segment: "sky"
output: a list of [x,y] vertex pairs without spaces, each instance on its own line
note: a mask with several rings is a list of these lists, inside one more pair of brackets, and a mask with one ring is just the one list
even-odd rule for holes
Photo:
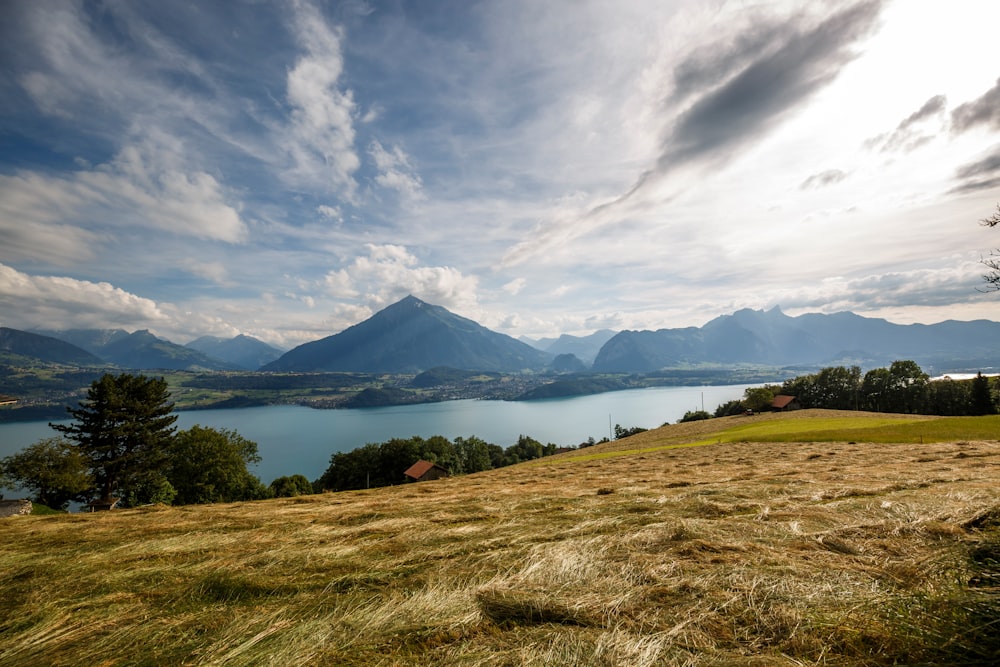
[[409,294],[516,337],[696,326],[743,308],[780,308],[787,314],[848,311],[901,323],[1000,318],[1000,294],[982,292],[983,259],[1000,246],[1000,229],[980,225],[1000,204],[1000,61],[995,52],[1000,3],[977,0],[732,1],[718,0],[419,0],[143,1],[6,0],[0,4],[0,325],[20,329],[143,328],[181,344],[203,335],[248,334],[284,349],[339,332]]

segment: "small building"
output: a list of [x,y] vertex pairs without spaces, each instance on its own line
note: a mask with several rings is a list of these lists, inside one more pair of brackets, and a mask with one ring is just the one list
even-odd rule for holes
[[19,500],[0,500],[0,517],[4,517],[24,515],[31,515],[33,507],[31,500],[21,499]]
[[426,481],[439,479],[449,477],[449,472],[444,468],[434,463],[423,460],[419,460],[407,469],[404,474],[408,481]]
[[802,408],[801,404],[795,396],[785,395],[780,394],[775,396],[771,404],[772,411],[788,411],[797,410]]

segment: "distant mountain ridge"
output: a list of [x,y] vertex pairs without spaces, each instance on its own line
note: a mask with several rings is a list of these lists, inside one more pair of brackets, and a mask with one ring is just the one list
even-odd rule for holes
[[551,360],[551,356],[509,336],[494,332],[472,321],[454,314],[442,307],[428,304],[412,296],[407,297],[383,309],[368,319],[337,334],[296,347],[275,361],[263,367],[261,371],[331,371],[397,373],[416,373],[440,366],[466,370],[514,372],[524,370],[540,370]]
[[186,344],[185,347],[191,348],[208,356],[228,363],[245,370],[255,370],[279,358],[284,352],[255,338],[241,334],[233,338],[226,339],[212,336],[203,336]]
[[0,327],[0,351],[48,363],[67,364],[81,366],[98,366],[102,364],[102,360],[79,346],[48,336],[4,327]]
[[[903,325],[846,312],[830,314],[810,313],[791,318],[776,307],[767,311],[746,309],[715,318],[701,327],[619,332],[604,343],[590,368],[581,368],[568,351],[557,354],[544,351],[410,296],[340,333],[302,345],[262,365],[260,370],[301,372],[336,371],[375,373],[417,373],[438,367],[491,372],[539,371],[617,373],[646,373],[695,365],[725,366],[735,364],[814,368],[833,365],[859,365],[865,368],[883,367],[898,359],[911,359],[930,372],[986,371],[1000,367],[1000,323],[984,320]],[[278,350],[245,335],[226,340],[204,337],[181,347],[145,331],[128,332],[118,329],[25,332],[4,328],[0,330],[0,352],[48,363],[146,370],[253,370],[259,354],[277,354]],[[566,336],[546,342],[550,350],[565,349],[613,332],[598,332],[588,337]],[[216,351],[208,355],[197,347]]]
[[45,331],[42,335],[74,345],[85,350],[96,357],[98,364],[104,363],[127,369],[142,370],[237,370],[237,366],[208,356],[196,350],[179,345],[158,337],[147,330],[140,330],[132,333],[119,329],[76,329],[61,331]]
[[746,309],[713,319],[702,327],[620,332],[603,346],[593,365],[594,372],[647,372],[694,363],[743,363],[787,366],[856,364],[867,367],[886,365],[897,359],[912,359],[922,366],[933,368],[965,363],[973,366],[1000,363],[1000,323],[983,320],[968,322],[949,321],[931,325],[916,324],[902,325],[875,318],[867,318],[848,312],[829,314],[807,314],[796,317],[785,315],[778,307],[767,311]]
[[586,336],[576,336],[568,334],[563,334],[557,338],[545,338],[534,341],[521,339],[536,348],[555,356],[570,354],[574,355],[588,367],[592,364],[603,345],[618,332],[606,329],[602,329]]

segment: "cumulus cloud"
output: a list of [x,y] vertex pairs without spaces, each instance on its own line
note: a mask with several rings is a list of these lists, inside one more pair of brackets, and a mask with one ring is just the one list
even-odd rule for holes
[[935,95],[927,100],[922,107],[900,122],[892,132],[882,133],[863,142],[866,148],[880,152],[910,152],[930,141],[933,137],[934,131],[926,132],[920,127],[926,121],[942,117],[946,104],[946,97],[942,95]]
[[998,79],[996,85],[977,99],[963,104],[953,110],[951,114],[953,132],[961,133],[980,125],[986,125],[991,129],[1000,129],[1000,79]]
[[367,255],[357,257],[345,268],[327,273],[322,285],[329,295],[340,298],[361,299],[372,308],[380,309],[410,294],[434,304],[452,308],[468,309],[476,306],[477,300],[478,279],[473,276],[467,276],[454,267],[421,266],[418,258],[410,253],[405,247],[391,244],[381,245],[368,244]]
[[130,293],[105,282],[98,283],[57,276],[32,276],[0,263],[0,309],[5,315],[5,324],[14,328],[38,328],[55,329],[78,328],[156,328],[170,323],[170,317],[156,302]]
[[324,185],[350,199],[354,197],[356,186],[353,176],[361,164],[354,147],[355,132],[352,119],[356,109],[352,91],[338,88],[344,65],[341,47],[343,32],[341,28],[329,26],[319,10],[308,2],[294,2],[293,30],[305,53],[287,73],[287,101],[292,108],[290,138],[287,148],[295,165],[288,177],[293,180],[302,180],[311,185]]

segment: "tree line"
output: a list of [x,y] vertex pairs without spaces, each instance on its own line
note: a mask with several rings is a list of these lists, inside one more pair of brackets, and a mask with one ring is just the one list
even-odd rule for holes
[[863,374],[858,366],[840,366],[823,368],[819,372],[788,379],[781,384],[771,384],[748,388],[742,401],[730,401],[719,406],[714,413],[716,417],[742,413],[748,410],[757,411],[768,410],[776,395],[788,395],[796,397],[802,408],[812,408],[952,416],[970,416],[996,414],[1000,405],[1000,383],[979,373],[975,378],[964,380],[945,379],[931,382],[929,376],[913,360],[896,360],[887,368],[875,368]]
[[453,474],[469,474],[503,467],[553,454],[558,450],[557,445],[550,443],[545,445],[529,436],[521,435],[516,443],[506,448],[485,441],[475,436],[455,438],[453,442],[438,434],[427,439],[417,436],[405,439],[396,438],[380,443],[370,443],[350,451],[333,453],[328,468],[313,486],[318,490],[340,491],[393,485],[404,481],[403,472],[417,460],[425,460],[436,464]]

